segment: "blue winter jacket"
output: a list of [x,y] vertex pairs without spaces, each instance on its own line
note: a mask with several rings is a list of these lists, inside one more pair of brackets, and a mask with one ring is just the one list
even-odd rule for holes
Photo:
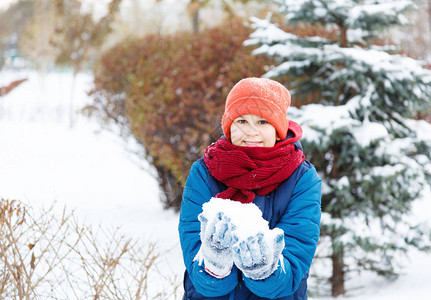
[[[202,212],[202,205],[218,193],[226,189],[225,185],[215,179],[210,173],[203,160],[201,159],[192,165],[185,186],[181,208],[179,226],[179,232],[184,261],[186,268],[184,279],[185,299],[227,299],[275,299],[292,300],[307,299],[307,282],[308,272],[316,249],[320,231],[321,201],[321,181],[313,165],[306,160],[297,168],[295,172],[276,189],[264,197],[257,195],[253,202],[261,209],[263,216],[269,223],[270,228],[279,227],[285,232],[285,247],[282,253],[284,258],[284,270],[280,267],[269,277],[263,280],[253,280],[243,276],[240,270],[233,266],[231,273],[226,277],[218,279],[207,273],[199,262],[194,259],[201,245],[200,236],[200,223],[197,216]],[[295,146],[301,147],[298,141]]]

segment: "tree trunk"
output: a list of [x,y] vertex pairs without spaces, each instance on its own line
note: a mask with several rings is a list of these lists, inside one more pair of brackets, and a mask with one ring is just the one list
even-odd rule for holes
[[194,33],[195,33],[199,32],[199,11],[202,6],[203,5],[205,5],[199,1],[197,1],[191,0],[189,4],[187,6],[188,13],[191,19],[192,23],[192,28]]
[[199,10],[201,9],[197,8],[194,13],[192,19],[193,32],[196,33],[200,32],[199,31]]
[[347,32],[347,28],[343,27],[340,27],[340,45],[343,49],[344,48],[348,47]]
[[[430,51],[427,53],[430,53],[431,51],[431,4],[431,0],[429,0],[428,3],[428,19],[430,34],[429,39],[430,37],[429,41],[428,46],[429,44],[429,49]],[[431,64],[431,57],[429,56],[426,58],[428,59],[428,63]]]
[[344,268],[344,257],[343,259],[344,253],[343,248],[335,247],[333,244],[332,265],[333,267],[332,276],[330,279],[330,281],[332,289],[332,296],[335,297],[346,294],[345,293],[345,289],[344,284],[345,279],[344,276],[345,275]]
[[77,78],[78,72],[79,74],[79,69],[75,69],[73,72],[70,95],[69,102],[69,127],[72,128],[74,127],[75,119],[74,96],[75,98],[75,89]]
[[160,166],[155,166],[158,174],[159,185],[161,189],[160,195],[160,199],[163,204],[165,208],[172,208],[176,211],[179,211],[181,205],[183,189],[182,185],[176,177],[167,169]]

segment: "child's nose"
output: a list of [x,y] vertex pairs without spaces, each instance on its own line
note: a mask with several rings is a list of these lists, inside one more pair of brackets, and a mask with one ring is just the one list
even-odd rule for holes
[[259,132],[257,128],[253,125],[249,125],[247,129],[247,135],[251,136],[255,136],[259,134]]

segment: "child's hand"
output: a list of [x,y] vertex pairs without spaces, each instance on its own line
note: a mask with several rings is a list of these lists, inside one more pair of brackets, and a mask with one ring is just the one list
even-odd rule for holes
[[237,241],[233,246],[233,259],[237,267],[242,271],[245,276],[254,280],[261,280],[270,276],[277,268],[281,253],[284,247],[284,232],[280,229],[276,228],[266,232],[267,236],[260,232],[255,235],[250,236],[245,240]]
[[232,231],[234,227],[230,220],[223,212],[219,212],[214,219],[209,221],[202,213],[198,217],[201,223],[201,232],[200,234],[202,243],[201,252],[203,259],[205,268],[213,277],[222,278],[230,274],[233,263],[232,250],[232,246],[234,242],[232,238]]

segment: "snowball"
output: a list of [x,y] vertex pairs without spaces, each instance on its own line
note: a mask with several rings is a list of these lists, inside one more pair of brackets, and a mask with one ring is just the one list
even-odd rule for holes
[[220,211],[230,218],[232,224],[236,226],[235,233],[240,239],[260,232],[264,233],[270,229],[267,221],[263,219],[261,210],[253,203],[245,204],[239,202],[226,199],[216,198],[212,197],[209,202],[208,202],[203,205],[203,214],[209,221],[216,217]]

